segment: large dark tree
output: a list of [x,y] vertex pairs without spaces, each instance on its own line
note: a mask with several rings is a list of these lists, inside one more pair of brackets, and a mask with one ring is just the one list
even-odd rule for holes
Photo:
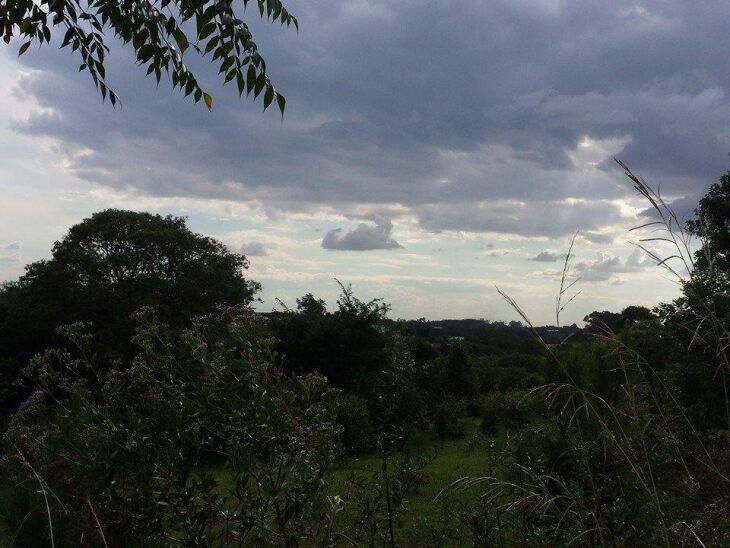
[[328,311],[325,302],[309,294],[297,300],[297,309],[273,315],[272,327],[277,338],[277,349],[283,357],[284,368],[297,372],[317,372],[325,375],[333,386],[358,393],[367,393],[373,374],[381,372],[387,363],[386,347],[388,338],[384,328],[388,306],[377,300],[363,302],[356,298],[349,287],[342,286],[342,294],[333,313]]
[[[208,108],[212,109],[212,98],[201,86],[184,61],[184,54],[192,47],[200,56],[210,56],[210,62],[217,65],[225,84],[234,80],[240,95],[253,93],[255,98],[263,93],[265,109],[275,100],[283,115],[285,103],[284,97],[277,92],[267,76],[266,64],[248,26],[238,15],[250,2],[245,0],[236,5],[229,0],[0,0],[0,35],[6,44],[17,43],[21,56],[33,44],[49,43],[54,36],[62,48],[68,47],[79,56],[80,71],[87,71],[104,98],[108,96],[113,105],[119,99],[106,81],[105,56],[109,51],[107,41],[110,36],[128,45],[134,50],[137,63],[160,82],[163,72],[170,76],[173,87],[178,87],[197,102],[202,99]],[[261,17],[287,26],[299,23],[278,0],[256,0],[256,6]]]
[[0,290],[0,363],[6,391],[18,371],[33,355],[59,343],[56,329],[62,325],[81,321],[90,323],[99,350],[111,356],[122,356],[134,350],[130,342],[134,327],[129,315],[143,306],[154,306],[160,320],[173,326],[184,326],[194,317],[212,311],[217,304],[232,305],[251,302],[258,285],[245,279],[243,273],[248,263],[244,256],[229,252],[221,242],[194,233],[187,228],[185,218],[111,209],[97,213],[71,228],[66,236],[54,245],[51,258],[27,265],[25,274],[17,281],[5,284]]
[[654,314],[647,308],[643,306],[632,305],[627,307],[619,313],[607,311],[594,311],[584,317],[585,327],[585,332],[594,335],[606,336],[610,334],[618,334],[625,326],[635,324],[636,322],[650,320],[655,318]]
[[583,321],[586,322],[585,332],[596,335],[607,335],[611,333],[618,333],[623,326],[624,320],[620,313],[616,313],[608,311],[592,311],[589,315],[585,316]]
[[[701,244],[694,255],[694,268],[689,278],[682,282],[682,296],[673,302],[662,306],[662,315],[676,319],[685,329],[685,335],[691,339],[701,322],[705,322],[707,318],[730,318],[730,171],[710,187],[695,210],[695,217],[687,222],[687,231],[697,238]],[[714,323],[722,334],[725,329]]]

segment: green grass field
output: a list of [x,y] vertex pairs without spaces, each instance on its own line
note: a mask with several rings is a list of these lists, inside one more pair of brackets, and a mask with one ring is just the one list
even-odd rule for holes
[[[477,419],[461,419],[465,434],[461,439],[440,441],[431,433],[425,433],[420,441],[407,448],[405,454],[394,456],[388,464],[392,476],[399,477],[398,464],[410,456],[410,488],[405,492],[403,506],[397,513],[397,518],[394,523],[394,535],[399,546],[463,546],[463,538],[470,538],[466,531],[469,508],[478,502],[481,491],[477,488],[466,490],[459,490],[449,487],[460,478],[489,475],[495,468],[495,449],[500,440],[496,438],[487,438],[480,432]],[[344,523],[355,531],[363,514],[361,500],[363,489],[357,486],[369,482],[384,483],[382,472],[383,462],[382,456],[345,457],[329,475],[333,493],[339,494],[343,501]],[[379,528],[382,535],[387,529],[387,522],[382,522]]]

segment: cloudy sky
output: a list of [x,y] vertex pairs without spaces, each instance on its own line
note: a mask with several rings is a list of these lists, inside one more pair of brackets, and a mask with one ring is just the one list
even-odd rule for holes
[[286,5],[300,20],[300,32],[252,22],[271,77],[289,101],[283,122],[276,111],[261,112],[261,104],[238,100],[234,90],[220,86],[214,71],[190,56],[189,63],[215,98],[213,113],[144,77],[127,49],[113,48],[106,75],[124,103],[120,110],[103,103],[71,53],[47,47],[31,50],[18,62],[16,44],[0,48],[0,278],[17,278],[26,262],[47,256],[49,248],[70,226],[97,210],[110,206],[186,215],[194,230],[217,237],[251,259],[251,276],[264,284],[262,309],[270,310],[278,297],[288,304],[309,290],[333,303],[337,292],[334,277],[353,285],[362,298],[383,297],[393,305],[393,317],[512,319],[516,317],[495,291],[496,284],[513,296],[537,323],[552,323],[560,269],[573,232],[581,231],[574,250],[581,294],[564,314],[563,321],[577,321],[594,309],[618,310],[631,303],[652,305],[675,296],[676,285],[631,245],[644,205],[611,159],[618,156],[687,212],[709,185],[728,169],[730,144],[730,74],[728,70],[730,3],[696,0],[616,1],[516,0],[417,2],[294,0]]

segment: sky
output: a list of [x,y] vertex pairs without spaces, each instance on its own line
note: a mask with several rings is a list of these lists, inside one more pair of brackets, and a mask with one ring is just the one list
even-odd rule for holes
[[730,72],[728,68],[730,3],[697,0],[615,1],[514,0],[419,2],[300,0],[284,3],[299,20],[299,31],[259,22],[254,9],[247,16],[274,83],[288,98],[284,119],[272,108],[263,114],[261,101],[240,100],[232,87],[222,86],[214,69],[187,52],[188,63],[215,101],[212,112],[145,76],[128,48],[112,46],[106,77],[123,102],[119,109],[102,102],[86,73],[77,73],[79,61],[69,51],[35,46],[19,59],[15,42],[0,49],[0,281],[18,278],[27,262],[48,257],[52,245],[73,225],[97,210],[113,207],[187,216],[193,230],[215,237],[250,258],[249,276],[264,285],[258,309],[271,310],[310,291],[333,305],[339,289],[335,279],[351,284],[360,299],[381,298],[392,305],[392,317],[516,319],[517,315],[496,291],[496,285],[510,295],[536,324],[555,324],[555,301],[565,254],[577,230],[573,260],[578,296],[561,315],[561,323],[578,322],[593,310],[619,310],[630,304],[654,305],[677,296],[677,283],[634,245],[640,236],[628,229],[647,221],[646,207],[612,158],[620,158],[672,202],[680,216],[689,215],[706,189],[728,169],[730,144]]

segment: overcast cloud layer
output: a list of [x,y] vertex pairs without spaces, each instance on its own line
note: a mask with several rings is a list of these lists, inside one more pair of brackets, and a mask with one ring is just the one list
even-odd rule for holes
[[[698,1],[602,1],[520,0],[423,2],[329,1],[289,3],[290,10],[299,16],[301,32],[261,24],[257,34],[273,80],[287,96],[288,108],[283,123],[274,111],[261,114],[261,105],[238,101],[232,89],[220,89],[213,70],[191,61],[214,94],[213,114],[143,77],[127,50],[113,50],[107,73],[123,102],[121,111],[101,104],[88,80],[67,53],[45,48],[25,55],[21,69],[5,55],[0,70],[15,75],[14,94],[30,111],[7,118],[14,136],[50,144],[64,175],[107,196],[129,195],[167,200],[192,200],[197,204],[226,202],[244,204],[262,218],[256,231],[236,245],[264,261],[260,276],[283,282],[272,269],[300,269],[281,255],[287,245],[273,241],[277,231],[302,234],[306,225],[308,245],[327,249],[317,272],[328,277],[345,263],[328,264],[340,250],[358,250],[390,261],[399,254],[414,252],[464,267],[475,253],[491,258],[487,277],[525,289],[544,273],[535,262],[561,261],[566,240],[579,228],[586,255],[581,265],[586,283],[625,282],[647,270],[639,257],[628,263],[630,250],[605,249],[625,242],[622,231],[634,224],[642,208],[611,158],[616,155],[651,182],[662,183],[662,192],[689,212],[703,191],[727,169],[730,138],[730,72],[728,68],[730,4]],[[392,269],[414,269],[414,258],[399,267],[376,266],[372,255],[364,274],[374,277],[392,275],[380,288],[400,294]],[[453,302],[452,291],[433,287],[446,301]],[[18,254],[2,248],[0,261],[12,260]],[[444,303],[443,316],[459,316],[468,312],[450,311]],[[0,243],[20,237],[0,234]],[[510,259],[528,269],[512,270]],[[637,285],[625,298],[642,293]]]

